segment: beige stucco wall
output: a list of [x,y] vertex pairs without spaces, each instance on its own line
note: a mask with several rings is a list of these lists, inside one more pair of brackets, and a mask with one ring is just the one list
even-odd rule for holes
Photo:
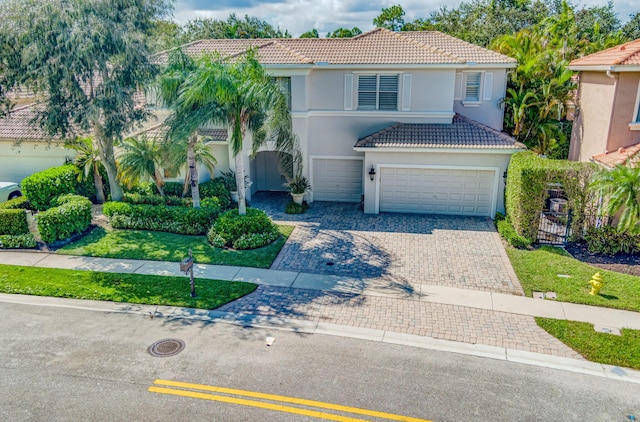
[[606,76],[605,72],[582,72],[580,76],[580,82],[578,96],[578,110],[577,117],[574,121],[571,140],[569,160],[588,162],[593,155],[604,153],[610,130],[610,124],[615,96],[616,84],[615,80]]
[[614,99],[613,110],[611,117],[611,127],[606,147],[607,151],[614,151],[621,147],[629,146],[640,142],[640,130],[630,130],[629,124],[635,120],[634,114],[638,93],[638,86],[640,78],[640,72],[626,72],[617,74],[616,94]]
[[0,140],[0,181],[6,181],[19,183],[25,178],[33,173],[64,164],[66,156],[71,158],[75,156],[74,151],[61,147],[59,143],[48,143],[44,141],[33,142],[29,141],[24,141],[17,145],[14,140]]
[[[512,153],[517,151],[502,154],[496,153],[485,153],[423,152],[416,151],[408,152],[371,152],[367,151],[365,154],[364,169],[370,169],[372,165],[376,168],[382,164],[401,164],[432,165],[458,167],[462,166],[496,168],[499,176],[496,204],[496,211],[504,214],[504,180],[502,176],[507,169]],[[364,174],[364,213],[375,213],[376,187],[376,182],[370,180],[369,175]],[[376,174],[380,174],[379,168]]]

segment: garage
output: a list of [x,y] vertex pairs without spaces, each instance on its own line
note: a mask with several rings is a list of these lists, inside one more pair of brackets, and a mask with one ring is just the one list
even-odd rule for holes
[[353,159],[347,158],[343,159],[331,158],[314,158],[312,161],[312,193],[314,201],[351,202],[361,202],[362,193],[363,161],[360,159]]
[[474,216],[492,216],[494,212],[494,199],[496,195],[496,170],[490,170],[459,167],[453,168],[405,167],[380,167],[380,190],[379,211],[384,212],[439,214]]

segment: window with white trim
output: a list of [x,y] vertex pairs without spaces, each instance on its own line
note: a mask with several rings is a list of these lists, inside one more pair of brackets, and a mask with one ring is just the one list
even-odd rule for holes
[[632,120],[629,124],[629,129],[635,131],[640,131],[640,79],[638,85],[636,96],[635,105],[632,116]]
[[398,96],[399,76],[396,74],[392,75],[380,74],[362,74],[358,76],[358,110],[398,110]]
[[465,81],[464,94],[463,101],[469,103],[479,103],[481,98],[480,95],[481,80],[482,72],[469,72],[465,74]]

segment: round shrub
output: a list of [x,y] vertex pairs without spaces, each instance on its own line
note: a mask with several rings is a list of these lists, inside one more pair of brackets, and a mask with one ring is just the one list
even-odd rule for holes
[[55,199],[62,194],[75,194],[78,184],[77,178],[80,172],[75,166],[70,164],[44,170],[33,174],[22,181],[22,192],[28,199],[32,207],[38,211],[42,211],[51,208]]
[[216,247],[232,247],[238,249],[252,249],[264,246],[276,240],[279,235],[279,231],[277,227],[263,211],[253,208],[248,208],[246,215],[239,215],[237,209],[230,210],[221,215],[213,226],[209,231],[207,235],[209,242]]

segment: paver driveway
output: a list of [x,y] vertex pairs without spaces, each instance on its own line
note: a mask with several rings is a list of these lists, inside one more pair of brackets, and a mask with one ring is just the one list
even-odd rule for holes
[[267,211],[274,220],[295,222],[296,228],[274,263],[272,269],[328,274],[365,279],[370,283],[391,284],[411,292],[419,292],[422,285],[443,285],[460,288],[522,294],[522,289],[513,271],[492,221],[488,218],[384,213],[379,215],[368,215],[363,213],[358,204],[318,202],[312,204],[305,215],[288,215],[283,212],[288,199],[282,195],[268,194],[258,194],[251,204]]

